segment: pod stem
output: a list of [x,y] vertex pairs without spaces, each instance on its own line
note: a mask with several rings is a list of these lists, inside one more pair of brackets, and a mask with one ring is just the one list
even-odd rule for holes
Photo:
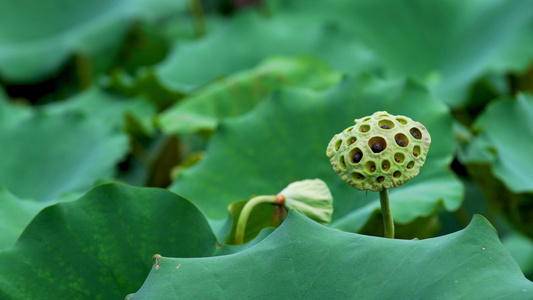
[[235,245],[239,245],[243,244],[246,225],[250,214],[254,207],[262,203],[266,203],[277,204],[277,195],[268,195],[266,196],[258,196],[251,199],[246,203],[241,212],[238,221],[235,234]]
[[388,189],[384,189],[386,190],[380,191],[380,195],[381,209],[383,218],[385,237],[388,238],[394,238],[394,223],[392,215],[390,210]]

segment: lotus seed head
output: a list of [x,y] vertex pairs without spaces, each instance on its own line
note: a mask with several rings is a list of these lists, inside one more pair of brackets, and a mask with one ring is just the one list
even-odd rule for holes
[[349,127],[342,132],[335,135],[328,145],[326,153],[336,173],[347,183],[360,190],[381,191],[399,186],[416,176],[424,163],[431,143],[431,138],[427,130],[422,124],[404,116],[395,116],[383,111],[379,111],[370,116],[355,120],[355,125]]

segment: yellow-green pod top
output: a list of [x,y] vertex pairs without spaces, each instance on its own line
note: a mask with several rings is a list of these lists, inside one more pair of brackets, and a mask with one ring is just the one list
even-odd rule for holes
[[326,153],[336,173],[347,183],[360,190],[380,191],[396,187],[403,184],[417,175],[425,161],[431,141],[431,137],[426,129],[422,124],[404,116],[395,116],[383,111],[379,111],[370,116],[355,120],[355,125],[347,128],[342,132],[335,135],[328,145]]

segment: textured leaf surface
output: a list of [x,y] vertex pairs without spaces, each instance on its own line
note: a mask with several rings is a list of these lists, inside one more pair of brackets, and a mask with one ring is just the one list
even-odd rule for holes
[[[476,216],[467,228],[454,234],[423,240],[394,240],[347,233],[324,227],[292,211],[285,223],[264,240],[250,249],[231,255],[208,258],[160,258],[140,290],[125,299],[168,299],[196,297],[213,299],[241,297],[258,299],[287,298],[322,299],[328,298],[347,299],[357,298],[362,299],[394,298],[403,299],[497,298],[526,299],[533,295],[533,283],[525,278],[514,260],[501,244],[493,227],[482,216]],[[201,281],[201,290],[197,287]]]
[[150,258],[156,253],[172,256],[187,257],[200,257],[210,255],[215,251],[216,241],[203,215],[188,201],[170,192],[160,189],[135,188],[122,185],[110,184],[95,188],[77,201],[57,204],[44,209],[30,224],[13,247],[0,252],[0,299],[36,299],[40,298],[61,299],[119,299],[128,293],[139,288],[146,277],[150,267]]
[[124,99],[113,97],[96,89],[91,90],[63,102],[34,109],[27,107],[22,107],[0,100],[0,114],[8,117],[0,119],[0,182],[18,196],[43,201],[54,200],[63,193],[84,191],[91,187],[96,180],[113,175],[116,163],[126,154],[128,147],[126,134],[118,130],[125,125],[124,115],[129,112],[142,122],[153,113],[153,108],[141,100]]
[[286,3],[287,13],[322,21],[326,20],[340,24],[355,34],[361,41],[367,45],[381,62],[386,73],[392,77],[409,75],[414,76],[428,84],[440,99],[453,106],[461,105],[467,100],[467,90],[474,81],[484,74],[496,71],[520,70],[525,71],[533,59],[533,13],[531,0],[521,0],[505,1],[495,0],[462,2],[458,1],[439,0],[430,2],[422,0],[402,0],[393,2],[384,0],[371,1],[367,0],[357,1],[333,0],[324,5],[322,1],[294,1]]
[[302,23],[300,19],[272,18],[264,19],[252,14],[237,15],[227,27],[223,27],[201,40],[178,44],[169,57],[156,68],[157,75],[165,86],[174,91],[189,92],[219,77],[243,70],[253,68],[270,56],[287,55],[314,54],[324,59],[337,70],[355,72],[363,70],[374,69],[376,65],[375,58],[356,38],[323,23],[311,24],[307,22]]
[[516,193],[533,192],[533,161],[531,157],[531,149],[533,149],[533,97],[529,94],[520,94],[516,100],[504,98],[490,104],[475,122],[473,129],[480,133],[472,142],[468,151],[463,158],[464,162],[489,164],[492,170],[492,174],[504,183],[508,189]]
[[415,83],[402,81],[382,81],[370,76],[359,76],[347,80],[329,91],[318,93],[308,90],[283,90],[248,114],[223,122],[212,137],[205,158],[190,169],[183,169],[170,189],[196,203],[210,219],[221,220],[226,217],[226,208],[230,203],[256,195],[275,194],[291,182],[311,178],[319,178],[326,182],[333,195],[334,201],[333,224],[338,223],[355,211],[360,210],[359,225],[348,230],[356,231],[362,226],[376,209],[377,194],[358,191],[346,184],[335,174],[325,154],[327,145],[333,135],[352,125],[354,120],[384,109],[393,115],[405,115],[424,124],[434,138],[426,162],[419,175],[409,183],[391,191],[392,212],[398,222],[407,223],[418,217],[431,215],[441,202],[447,210],[454,210],[461,204],[462,186],[447,169],[452,157],[455,143],[452,136],[451,117],[446,106],[430,96],[426,90]]
[[177,1],[173,4],[167,0],[158,0],[154,1],[138,0],[129,1],[119,0],[101,0],[89,2],[73,0],[58,0],[40,1],[22,0],[20,1],[1,1],[0,6],[0,70],[0,76],[11,81],[26,82],[39,80],[50,75],[64,63],[70,55],[75,53],[93,56],[108,56],[110,52],[117,48],[125,33],[131,21],[135,18],[153,19],[157,16],[168,14],[169,10],[180,10],[183,6],[182,1]]
[[303,57],[298,59],[280,58],[270,59],[256,68],[238,73],[224,79],[215,82],[198,91],[167,110],[158,119],[161,129],[167,133],[188,133],[200,131],[213,131],[223,117],[238,116],[250,110],[263,100],[267,96],[282,86],[298,86],[321,90],[329,87],[340,80],[340,74],[334,72],[321,61],[308,57]]

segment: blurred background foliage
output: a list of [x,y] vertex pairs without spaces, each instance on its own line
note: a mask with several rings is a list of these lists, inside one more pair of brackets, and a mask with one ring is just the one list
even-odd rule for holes
[[[94,186],[106,182],[121,182],[136,186],[168,188],[198,205],[221,242],[227,237],[232,220],[228,206],[258,194],[274,194],[294,180],[320,178],[327,182],[336,201],[332,227],[372,235],[382,235],[377,194],[354,191],[335,176],[324,154],[329,139],[357,119],[379,110],[405,115],[425,124],[434,139],[426,163],[419,176],[391,193],[392,207],[400,238],[429,238],[463,229],[475,213],[485,215],[497,229],[501,239],[529,279],[533,279],[533,69],[533,0],[434,1],[416,0],[387,1],[381,0],[286,1],[276,0],[113,0],[99,1],[57,0],[39,1],[0,1],[0,219],[0,249],[8,249],[40,210],[55,203],[75,200]],[[258,234],[270,221],[269,206],[263,207],[251,230]]]

